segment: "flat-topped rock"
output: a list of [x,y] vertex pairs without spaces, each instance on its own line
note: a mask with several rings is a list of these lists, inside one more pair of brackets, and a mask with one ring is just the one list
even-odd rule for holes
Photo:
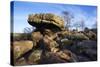
[[41,14],[30,14],[28,18],[28,23],[31,25],[36,27],[37,28],[50,28],[48,29],[55,28],[53,29],[57,28],[61,30],[64,28],[64,22],[61,18],[61,17],[55,15],[50,13],[45,13],[47,14],[43,13],[39,13]]

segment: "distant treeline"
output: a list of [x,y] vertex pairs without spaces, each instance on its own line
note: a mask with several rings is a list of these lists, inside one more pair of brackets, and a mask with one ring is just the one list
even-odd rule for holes
[[31,34],[29,33],[11,33],[11,41],[15,41],[26,40],[31,40]]
[[[32,40],[31,33],[30,32],[29,33],[11,33],[11,41],[20,41],[20,40]],[[85,30],[84,31],[79,31],[85,33],[86,32],[92,31],[93,33],[95,33],[96,36],[97,36],[97,29],[93,28],[93,29],[88,29],[88,28],[85,28]],[[67,35],[64,35],[67,36]],[[75,31],[75,30],[74,31]],[[77,31],[77,30],[76,30]],[[92,34],[92,33],[91,34]],[[94,38],[94,37],[93,38]],[[97,37],[96,37],[97,38]],[[77,39],[77,38],[76,38]]]

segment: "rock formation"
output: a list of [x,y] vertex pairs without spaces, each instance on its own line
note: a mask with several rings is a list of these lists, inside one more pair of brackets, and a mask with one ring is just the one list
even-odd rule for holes
[[[43,50],[41,58],[42,60],[39,61],[43,61],[38,63],[45,63],[44,61],[45,59],[48,60],[50,60],[50,62],[48,61],[48,62],[46,61],[46,63],[58,63],[63,62],[68,62],[72,60],[73,61],[71,58],[72,55],[71,54],[73,53],[69,52],[65,52],[59,48],[60,44],[57,43],[57,38],[59,38],[58,35],[58,33],[64,30],[64,22],[60,17],[53,14],[48,13],[46,14],[33,14],[29,15],[28,22],[29,24],[36,27],[36,29],[33,33],[32,31],[32,40],[37,43],[34,43],[37,44],[40,42],[41,42],[43,46],[42,47],[43,47],[42,50]],[[59,58],[55,58],[55,60],[49,58],[54,58],[54,55]],[[49,56],[45,56],[47,55],[47,54],[51,56],[48,58],[47,57]],[[41,46],[41,44],[39,44],[39,45]],[[46,57],[44,58],[43,58],[44,56]],[[69,50],[64,50],[67,51]],[[34,34],[35,33],[37,34]]]
[[[96,60],[96,50],[94,49],[95,50],[93,54],[91,51],[92,51],[92,48],[89,47],[89,50],[85,50],[86,49],[84,45],[86,43],[81,41],[87,40],[86,42],[90,44],[93,43],[91,42],[93,41],[89,41],[90,38],[93,38],[92,36],[93,35],[95,39],[96,38],[96,34],[92,33],[92,35],[90,35],[91,34],[85,32],[85,33],[78,32],[68,31],[64,28],[64,22],[61,18],[61,17],[55,15],[50,13],[42,13],[38,14],[30,14],[28,18],[28,23],[32,26],[36,27],[36,29],[31,33],[31,37],[33,44],[32,49],[27,52],[24,54],[22,54],[22,56],[17,58],[18,59],[22,58],[23,56],[24,58],[25,59],[26,59],[26,63],[29,64],[44,64],[57,63],[74,62],[80,61],[84,61],[86,60],[81,60],[81,58],[85,58],[87,60],[85,57],[78,55],[78,53],[81,54],[82,52],[89,57],[91,57],[88,59],[95,60]],[[94,46],[96,46],[96,42],[93,42],[95,44]],[[94,56],[90,56],[89,53],[89,51],[91,55],[92,55]],[[84,50],[80,49],[81,48],[85,49]],[[79,48],[77,48],[78,46]],[[26,55],[27,53],[27,57]],[[26,56],[27,58],[25,58]],[[76,56],[77,55],[79,56]]]
[[29,24],[36,27],[37,28],[46,28],[53,29],[51,28],[55,29],[53,28],[57,29],[62,30],[64,29],[64,22],[60,17],[50,13],[43,14],[45,13],[41,14],[43,13],[39,14],[33,14],[29,15],[28,22]]

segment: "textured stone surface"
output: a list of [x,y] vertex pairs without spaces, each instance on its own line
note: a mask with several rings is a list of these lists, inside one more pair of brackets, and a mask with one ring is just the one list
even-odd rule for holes
[[48,28],[52,28],[53,26],[53,28],[57,27],[62,30],[64,27],[64,22],[60,17],[50,13],[45,13],[47,14],[42,13],[44,14],[33,14],[29,15],[28,22],[29,24],[38,28],[44,28],[42,27]]
[[80,60],[83,61],[81,60],[85,61],[83,58],[87,59],[86,58],[88,59],[86,60],[96,61],[97,59],[97,42],[95,41],[87,40],[89,41],[86,40],[84,41],[75,43],[75,45],[74,43],[72,47],[71,45],[71,51],[75,53],[79,58],[79,62]]

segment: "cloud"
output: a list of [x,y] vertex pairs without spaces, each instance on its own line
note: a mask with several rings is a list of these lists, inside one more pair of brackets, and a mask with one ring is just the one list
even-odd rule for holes
[[[93,24],[95,24],[97,20],[97,16],[96,12],[97,14],[96,10],[93,9],[92,11],[87,9],[83,9],[83,7],[79,6],[61,6],[66,9],[64,10],[67,11],[71,13],[74,17],[72,22],[73,24],[78,22],[82,20],[84,20],[84,22],[86,26],[87,27],[92,28]],[[85,7],[87,7],[86,5]],[[92,7],[91,5],[90,7]]]

